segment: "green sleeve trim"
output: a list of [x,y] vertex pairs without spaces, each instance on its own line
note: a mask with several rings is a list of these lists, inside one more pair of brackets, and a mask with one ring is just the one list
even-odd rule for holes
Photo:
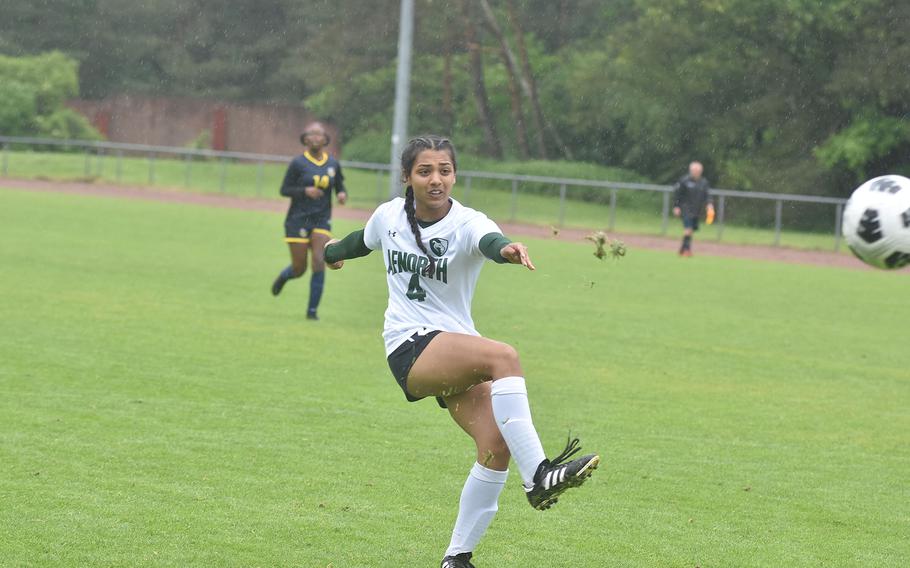
[[325,250],[325,261],[330,264],[340,261],[366,256],[373,251],[364,244],[364,229],[352,232],[340,241],[327,246]]
[[500,233],[493,232],[487,234],[480,239],[479,248],[484,256],[500,264],[509,262],[500,254],[501,249],[512,242],[512,241]]

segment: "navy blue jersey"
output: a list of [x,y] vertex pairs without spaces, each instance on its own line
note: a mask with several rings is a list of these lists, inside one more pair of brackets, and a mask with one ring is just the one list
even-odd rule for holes
[[681,208],[683,217],[699,217],[702,213],[707,205],[711,203],[710,185],[708,181],[705,177],[701,177],[697,180],[688,175],[684,175],[674,186],[673,201],[673,206]]
[[[327,153],[323,153],[320,159],[316,159],[307,152],[296,157],[290,163],[280,190],[281,195],[291,198],[287,219],[301,220],[305,219],[316,220],[327,220],[331,217],[332,198],[331,193],[333,189],[337,193],[346,191],[343,182],[343,176],[339,162]],[[306,195],[304,189],[310,186],[317,187],[323,191],[322,196],[316,199],[311,198]]]

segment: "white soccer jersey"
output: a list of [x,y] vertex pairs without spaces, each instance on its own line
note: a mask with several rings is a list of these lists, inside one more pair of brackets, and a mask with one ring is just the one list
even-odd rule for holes
[[490,233],[501,232],[498,226],[484,214],[464,206],[452,198],[452,207],[445,217],[429,227],[421,229],[422,240],[437,262],[434,276],[428,277],[421,273],[428,265],[429,259],[418,247],[404,210],[404,198],[396,198],[378,207],[367,222],[364,233],[364,243],[369,249],[382,251],[387,272],[389,295],[383,334],[387,356],[413,334],[437,330],[477,335],[471,315],[471,303],[479,273],[486,258],[479,249],[480,238]]

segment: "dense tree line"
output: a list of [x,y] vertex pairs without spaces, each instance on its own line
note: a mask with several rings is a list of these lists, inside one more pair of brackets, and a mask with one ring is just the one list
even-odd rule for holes
[[[412,84],[411,130],[451,133],[466,153],[508,159],[571,159],[624,167],[661,182],[673,179],[691,158],[704,160],[716,185],[757,190],[844,195],[859,179],[884,172],[910,172],[910,41],[902,27],[910,18],[910,2],[886,0],[417,0],[416,40]],[[343,128],[348,156],[385,160],[394,90],[398,0],[145,0],[6,0],[0,26],[0,54],[21,55],[60,50],[79,60],[82,96],[97,97],[127,91],[304,103]]]

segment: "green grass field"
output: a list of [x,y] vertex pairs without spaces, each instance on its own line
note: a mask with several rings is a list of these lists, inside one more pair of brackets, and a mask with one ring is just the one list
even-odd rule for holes
[[[264,164],[261,169],[257,164],[210,161],[188,161],[156,158],[151,166],[148,158],[126,157],[121,159],[118,173],[117,159],[114,155],[88,156],[77,154],[9,151],[6,169],[9,177],[66,180],[75,179],[177,188],[200,192],[222,192],[237,195],[280,198],[278,191],[286,168],[286,164]],[[484,210],[493,218],[547,226],[558,225],[560,217],[559,188],[554,186],[549,195],[519,192],[514,218],[509,182],[474,179],[469,188],[463,176],[456,189],[456,197],[471,206]],[[618,192],[614,231],[623,233],[660,234],[662,230],[661,197],[657,193]],[[370,209],[388,197],[388,177],[382,174],[349,168],[345,172],[353,207]],[[829,233],[815,233],[787,230],[795,215],[785,209],[781,246],[833,251],[834,207],[818,205],[814,213],[832,219]],[[565,227],[598,229],[608,227],[610,215],[608,205],[592,203],[572,198],[576,190],[569,189],[563,216]],[[773,244],[773,229],[728,224],[723,228],[722,241],[737,244]],[[774,203],[730,199],[727,210],[743,207],[757,208],[770,216]],[[699,239],[717,239],[719,226],[705,227],[699,235]],[[671,236],[682,232],[678,220],[671,217],[668,228]]]
[[[469,440],[431,400],[408,405],[387,370],[380,335],[386,296],[382,258],[374,254],[329,275],[320,323],[305,322],[306,285],[293,281],[277,300],[267,292],[273,276],[287,261],[279,214],[0,189],[0,566],[195,566],[436,567],[448,540],[461,486],[474,457]],[[905,566],[910,558],[910,484],[910,369],[907,358],[907,275],[705,257],[682,260],[670,254],[633,249],[621,262],[599,262],[586,244],[529,240],[537,273],[490,264],[482,274],[474,306],[476,324],[484,334],[514,344],[523,356],[537,426],[550,453],[560,450],[569,430],[606,461],[590,482],[544,513],[527,506],[515,467],[500,502],[500,512],[474,558],[478,567],[579,566],[658,567]],[[340,234],[355,226],[338,221]]]

